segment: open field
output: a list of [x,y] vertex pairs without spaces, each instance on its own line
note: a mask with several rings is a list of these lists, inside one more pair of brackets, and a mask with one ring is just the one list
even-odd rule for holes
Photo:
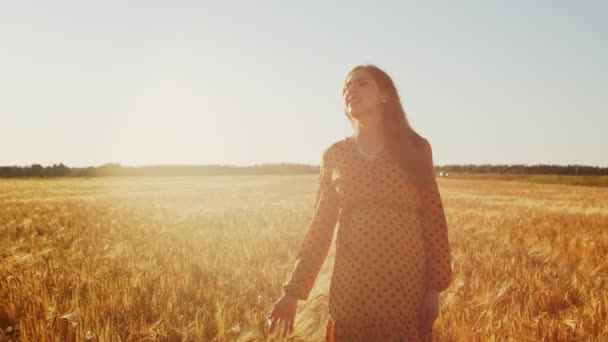
[[[235,176],[139,178],[32,179],[0,180],[0,341],[141,340],[232,341],[281,340],[268,337],[265,318],[293,267],[295,251],[311,220],[318,175],[260,176]],[[565,340],[608,341],[608,188],[509,181],[438,178],[447,215],[455,278],[449,289],[441,293],[441,314],[435,325],[435,337],[440,341],[533,340]],[[335,245],[331,249],[309,300],[300,302],[292,341],[323,341],[327,307],[327,296]]]
[[492,173],[473,173],[451,172],[449,174],[449,178],[479,180],[503,180],[524,181],[542,184],[553,184],[576,185],[585,186],[608,187],[608,176],[602,175],[587,175],[583,176],[577,175],[534,174]]

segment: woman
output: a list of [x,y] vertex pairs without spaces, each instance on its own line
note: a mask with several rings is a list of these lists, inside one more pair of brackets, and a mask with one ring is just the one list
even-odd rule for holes
[[290,280],[282,285],[285,293],[274,305],[268,317],[271,331],[282,322],[284,335],[292,331],[298,301],[307,299],[330,247],[334,232],[335,223],[339,223],[336,241],[336,253],[329,293],[329,318],[326,328],[326,341],[431,341],[433,324],[439,312],[438,294],[450,285],[452,278],[451,259],[446,220],[440,195],[437,187],[430,143],[414,131],[407,120],[394,84],[387,74],[374,65],[358,65],[350,71],[344,83],[343,94],[346,115],[355,129],[353,134],[334,143],[323,151],[313,219],[296,255],[296,263]]

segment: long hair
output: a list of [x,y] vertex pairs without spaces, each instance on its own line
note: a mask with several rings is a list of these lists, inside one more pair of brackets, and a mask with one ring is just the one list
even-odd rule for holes
[[[381,91],[384,90],[387,94],[387,101],[384,105],[381,121],[382,128],[381,128],[385,141],[385,145],[391,157],[397,161],[408,180],[418,184],[424,183],[434,180],[435,174],[434,168],[432,164],[432,157],[425,153],[424,146],[424,140],[410,125],[393,81],[388,74],[376,66],[369,64],[364,65],[358,65],[351,69],[345,78],[344,83],[355,70],[363,69],[368,72],[378,85]],[[350,122],[354,125],[353,119],[348,112],[348,110],[345,106],[345,113]]]

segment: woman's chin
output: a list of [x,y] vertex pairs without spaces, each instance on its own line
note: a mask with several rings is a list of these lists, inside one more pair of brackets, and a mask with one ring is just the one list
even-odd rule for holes
[[350,116],[356,117],[361,116],[362,112],[359,107],[358,109],[357,106],[352,106],[348,108]]
[[367,113],[369,112],[367,111],[356,109],[351,109],[349,113],[351,117],[358,118],[360,118],[366,116],[366,112]]

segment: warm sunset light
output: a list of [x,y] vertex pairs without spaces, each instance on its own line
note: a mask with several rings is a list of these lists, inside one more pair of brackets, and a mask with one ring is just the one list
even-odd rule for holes
[[608,341],[608,101],[608,2],[443,2],[383,1],[313,2],[107,1],[10,1],[0,6],[0,327],[0,341],[373,341]]

